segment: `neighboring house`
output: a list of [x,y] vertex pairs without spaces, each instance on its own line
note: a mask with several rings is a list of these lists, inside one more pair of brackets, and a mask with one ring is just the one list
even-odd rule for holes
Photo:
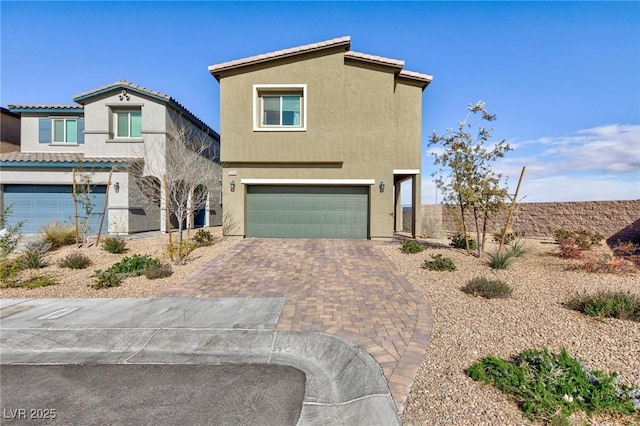
[[[75,105],[9,105],[10,112],[21,115],[21,151],[0,155],[0,202],[4,206],[13,205],[12,221],[25,220],[24,232],[38,232],[42,226],[53,220],[73,223],[74,205],[72,193],[74,168],[77,183],[83,174],[89,176],[92,184],[93,213],[101,213],[107,207],[102,231],[112,233],[132,233],[153,230],[166,231],[164,199],[154,204],[147,201],[130,175],[128,165],[137,159],[144,158],[159,192],[164,195],[161,173],[154,172],[164,167],[165,143],[177,127],[185,128],[210,143],[211,161],[219,162],[220,137],[215,131],[170,96],[122,80],[79,94],[73,98]],[[219,189],[210,192],[209,205],[190,220],[189,227],[221,224],[221,207]],[[98,215],[91,215],[92,230],[96,233],[99,221]],[[109,188],[109,172],[113,171]]]
[[[403,70],[403,61],[350,51],[350,36],[209,66],[209,72],[220,82],[221,132],[224,136],[221,157],[223,164],[223,196],[225,204],[225,217],[229,218],[226,234],[257,237],[391,238],[395,230],[401,230],[402,210],[400,196],[400,183],[411,178],[413,211],[420,212],[420,188],[422,93],[432,80],[432,76]],[[412,220],[412,231],[415,236],[417,217]]]
[[0,154],[18,151],[20,150],[20,116],[3,107],[0,107]]

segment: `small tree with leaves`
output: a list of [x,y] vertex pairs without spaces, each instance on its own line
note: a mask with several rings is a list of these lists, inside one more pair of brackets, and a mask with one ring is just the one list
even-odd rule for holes
[[[479,122],[493,122],[497,117],[486,111],[484,102],[480,101],[473,105],[469,105],[466,117],[458,123],[457,129],[450,128],[441,136],[434,131],[430,139],[429,146],[439,146],[443,151],[433,153],[435,165],[441,168],[433,173],[437,187],[443,192],[443,202],[459,205],[460,210],[462,231],[466,240],[467,253],[470,254],[469,240],[467,235],[466,214],[471,213],[473,217],[477,241],[478,256],[482,257],[486,235],[487,221],[492,214],[506,207],[505,203],[509,196],[502,174],[495,173],[491,168],[493,163],[511,149],[504,139],[489,147],[492,129],[484,127]],[[477,133],[475,137],[471,134],[477,125]]]
[[0,209],[0,260],[3,260],[7,258],[15,251],[23,236],[22,231],[25,221],[19,221],[10,226],[8,223],[8,219],[12,212],[12,204]]

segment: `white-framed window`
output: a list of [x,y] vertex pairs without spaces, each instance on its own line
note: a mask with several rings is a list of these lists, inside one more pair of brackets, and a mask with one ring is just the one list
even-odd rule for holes
[[52,130],[52,136],[51,141],[54,143],[78,143],[78,120],[75,118],[71,119],[65,118],[52,118],[51,128]]
[[141,110],[116,110],[114,113],[114,134],[116,138],[142,138],[141,129]]
[[257,84],[253,86],[253,93],[254,131],[305,131],[307,124],[307,84]]

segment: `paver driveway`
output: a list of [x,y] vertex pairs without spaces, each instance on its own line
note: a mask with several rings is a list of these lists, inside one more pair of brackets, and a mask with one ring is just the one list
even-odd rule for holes
[[413,379],[422,359],[431,334],[432,322],[431,312],[426,303],[405,278],[376,246],[375,242],[363,240],[281,239],[264,239],[248,238],[237,244],[228,251],[212,260],[178,287],[166,292],[167,296],[210,297],[285,297],[286,301],[276,329],[283,331],[321,331],[345,338],[355,343],[372,355],[381,367],[388,382],[393,398],[401,410],[410,390]]

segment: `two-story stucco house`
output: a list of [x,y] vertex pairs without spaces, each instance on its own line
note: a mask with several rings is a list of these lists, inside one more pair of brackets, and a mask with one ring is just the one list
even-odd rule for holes
[[[402,61],[352,51],[350,36],[212,65],[208,70],[219,81],[220,89],[223,178],[223,196],[226,215],[232,218],[234,226],[227,232],[236,235],[262,237],[376,238],[390,238],[401,225],[400,182],[411,178],[413,211],[419,211],[420,191],[422,93],[433,78],[428,75],[404,70]],[[415,236],[416,218],[412,227]]]
[[[150,204],[131,177],[129,165],[132,160],[143,158],[151,179],[154,179],[162,196],[162,171],[165,164],[166,143],[176,127],[187,128],[211,146],[210,161],[219,162],[220,137],[217,133],[172,97],[123,80],[85,92],[73,97],[75,105],[9,105],[10,112],[20,115],[21,127],[20,151],[0,154],[0,201],[3,206],[13,205],[11,221],[26,220],[23,232],[38,232],[42,226],[53,220],[73,222],[74,210],[72,191],[75,170],[82,170],[85,176],[89,176],[92,184],[93,212],[100,212],[107,206],[102,231],[113,233],[131,233],[152,230],[167,230],[164,200]],[[219,189],[211,192],[209,205],[190,219],[190,226],[203,226],[220,224],[222,218]],[[98,215],[91,215],[92,231],[97,231]]]

